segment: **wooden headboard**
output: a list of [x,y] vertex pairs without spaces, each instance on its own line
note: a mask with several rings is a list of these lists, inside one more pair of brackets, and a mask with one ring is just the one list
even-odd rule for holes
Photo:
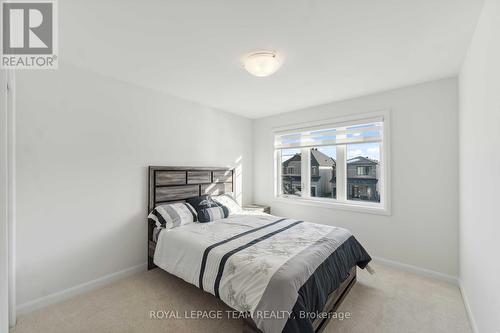
[[[149,179],[148,202],[148,214],[157,206],[165,203],[182,202],[187,199],[205,194],[215,195],[235,191],[234,184],[234,171],[232,168],[210,167],[190,167],[168,166],[150,166],[148,178]],[[155,225],[148,221],[148,270],[156,267],[153,263],[153,257],[156,244],[153,240],[153,232]]]

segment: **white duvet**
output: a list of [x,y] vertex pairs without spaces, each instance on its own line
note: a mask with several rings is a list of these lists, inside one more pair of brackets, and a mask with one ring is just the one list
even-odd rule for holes
[[[259,212],[246,212],[243,214],[236,214],[232,215],[227,218],[207,223],[190,223],[177,228],[161,231],[158,237],[157,244],[154,256],[154,264],[170,273],[175,275],[194,285],[198,286],[199,282],[200,269],[203,253],[207,247],[215,243],[259,226],[271,223],[277,219],[277,217]],[[217,267],[211,267],[215,270]]]

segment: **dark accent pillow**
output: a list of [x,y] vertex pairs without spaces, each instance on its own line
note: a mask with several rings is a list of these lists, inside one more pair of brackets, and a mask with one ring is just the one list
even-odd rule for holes
[[213,200],[210,195],[202,195],[202,196],[191,198],[186,201],[196,210],[198,217],[198,222],[204,223],[221,219],[228,217],[229,211],[227,207]]

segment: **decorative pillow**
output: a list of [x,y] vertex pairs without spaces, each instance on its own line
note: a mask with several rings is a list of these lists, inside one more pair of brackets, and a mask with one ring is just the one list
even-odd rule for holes
[[197,213],[198,217],[198,221],[202,223],[207,222],[214,221],[220,219],[227,218],[229,214],[228,208],[221,204],[213,200],[210,195],[202,195],[204,196],[195,197],[187,200],[189,204],[193,206]]
[[241,213],[243,212],[243,210],[231,193],[227,193],[212,197],[218,203],[222,205],[227,207],[229,211],[229,215]]
[[158,206],[149,214],[148,219],[153,220],[155,223],[157,228],[169,229],[193,222],[197,220],[196,212],[190,204],[186,203],[175,203],[171,204],[167,204]]

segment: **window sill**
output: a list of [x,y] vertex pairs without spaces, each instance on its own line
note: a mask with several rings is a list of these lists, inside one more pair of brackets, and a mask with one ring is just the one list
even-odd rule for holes
[[383,207],[379,205],[360,204],[341,202],[331,200],[331,201],[309,199],[289,197],[283,197],[275,197],[273,201],[277,203],[294,204],[308,206],[342,210],[351,211],[361,213],[390,216],[391,214],[390,210],[386,207]]

